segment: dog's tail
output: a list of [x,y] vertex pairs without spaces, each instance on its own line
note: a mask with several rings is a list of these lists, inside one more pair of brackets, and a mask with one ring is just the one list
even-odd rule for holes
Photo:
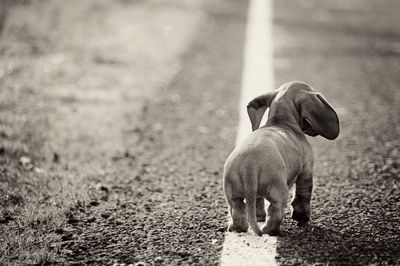
[[256,235],[257,234],[258,236],[262,236],[262,233],[257,223],[256,214],[256,194],[253,194],[246,197],[246,207],[248,219],[250,226]]
[[248,179],[244,182],[243,182],[245,194],[246,204],[246,208],[248,221],[250,226],[256,235],[261,236],[262,236],[262,232],[259,227],[257,223],[256,214],[256,206],[258,182],[258,175],[257,171],[248,171],[250,172],[246,179]]

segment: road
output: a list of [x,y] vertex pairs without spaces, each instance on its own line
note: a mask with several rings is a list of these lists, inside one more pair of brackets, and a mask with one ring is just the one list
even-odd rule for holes
[[[173,265],[214,265],[219,263],[227,221],[227,210],[222,188],[222,165],[235,145],[240,95],[247,8],[247,1],[223,1],[200,0],[188,3],[184,1],[121,1],[111,2],[72,1],[65,5],[59,0],[50,4],[35,2],[15,5],[1,4],[2,14],[0,98],[1,164],[0,263],[118,264]],[[342,126],[338,140],[330,141],[318,137],[309,139],[315,152],[314,181],[311,221],[308,226],[298,228],[287,213],[282,227],[283,235],[276,240],[276,263],[285,265],[328,264],[366,265],[371,264],[400,264],[400,196],[399,192],[400,136],[400,75],[400,25],[398,1],[356,0],[352,1],[280,0],[273,4],[274,87],[290,80],[304,80],[322,93],[337,111]]]

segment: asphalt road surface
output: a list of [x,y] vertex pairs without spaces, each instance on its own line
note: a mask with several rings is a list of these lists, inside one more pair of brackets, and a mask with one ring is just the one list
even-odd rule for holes
[[[227,209],[222,189],[222,167],[235,142],[238,114],[247,10],[247,2],[238,0],[201,0],[192,2],[138,1],[98,2],[94,7],[90,1],[82,1],[89,6],[81,12],[79,5],[70,4],[61,9],[56,6],[30,9],[31,3],[11,8],[6,20],[9,25],[19,23],[17,18],[23,18],[27,24],[38,23],[35,35],[15,40],[3,21],[2,39],[8,42],[15,41],[20,46],[3,44],[3,51],[15,51],[2,56],[4,65],[9,61],[14,68],[1,68],[2,104],[23,99],[28,105],[6,105],[18,111],[19,116],[38,125],[23,129],[32,136],[41,136],[34,144],[41,147],[27,153],[21,164],[38,164],[29,175],[32,180],[50,180],[45,187],[54,191],[44,200],[63,209],[65,221],[50,229],[55,238],[45,248],[56,254],[46,262],[63,264],[214,265],[219,263],[227,222]],[[274,83],[276,87],[286,81],[299,80],[305,81],[322,93],[337,111],[342,126],[338,140],[330,141],[318,137],[309,139],[315,154],[311,223],[300,228],[290,219],[289,207],[282,226],[283,235],[277,239],[276,262],[283,265],[332,264],[337,265],[400,264],[400,88],[400,2],[395,0],[382,1],[374,0],[333,1],[307,0],[276,0],[273,7]],[[72,17],[70,24],[50,24],[69,36],[53,34],[44,39],[33,38],[47,31],[45,21],[63,20],[63,16]],[[4,241],[10,241],[7,235],[35,234],[35,227],[28,232],[12,231],[18,218],[0,224]],[[8,246],[0,256],[4,263],[24,263],[23,256],[12,255],[12,249]],[[52,13],[51,8],[59,12],[58,17],[34,16],[35,12]],[[2,147],[2,156],[9,156],[7,172],[13,164],[7,148]],[[31,52],[15,61],[13,56],[27,50]],[[126,30],[127,21],[132,21],[132,30]],[[8,194],[3,184],[0,192]],[[8,180],[2,175],[2,184]]]

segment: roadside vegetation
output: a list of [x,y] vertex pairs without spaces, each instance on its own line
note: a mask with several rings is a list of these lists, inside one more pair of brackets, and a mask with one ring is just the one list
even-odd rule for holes
[[[82,213],[107,201],[110,188],[103,183],[112,182],[118,175],[125,183],[137,176],[135,152],[129,149],[142,140],[143,130],[149,125],[137,123],[145,116],[147,99],[156,89],[164,87],[179,70],[179,58],[190,42],[201,14],[197,6],[202,0],[192,1],[187,7],[184,1],[176,1],[173,6],[164,1],[109,1],[105,0],[39,1],[20,1],[0,0],[0,260],[0,264],[31,264],[64,263],[71,254],[71,239],[75,237],[72,227],[77,223],[76,213]],[[114,168],[110,166],[121,161],[129,161],[129,165]]]
[[[76,57],[85,53],[87,43],[84,38],[89,25],[82,27],[83,21],[94,23],[94,18],[85,17],[88,10],[94,10],[99,15],[106,13],[107,7],[104,1],[96,4],[86,1],[79,2],[81,8],[75,8],[73,3],[65,3],[61,1],[1,1],[0,42],[0,214],[0,264],[37,264],[62,262],[61,256],[57,255],[61,238],[65,237],[65,224],[73,222],[69,210],[81,206],[87,206],[90,186],[85,182],[77,182],[77,175],[70,171],[65,171],[68,164],[60,163],[63,159],[56,147],[63,144],[48,144],[55,139],[63,140],[72,133],[66,131],[57,136],[50,129],[60,113],[60,101],[54,97],[55,84],[67,86],[73,76],[82,68],[82,61],[70,58],[71,54]],[[62,104],[73,104],[76,100],[74,94],[66,92],[61,97]],[[71,31],[81,29],[81,33],[71,34]]]
[[55,13],[60,10],[51,4],[40,1],[33,3],[22,1],[1,1],[0,8],[2,14],[0,44],[0,205],[0,264],[36,264],[60,262],[56,254],[57,248],[55,244],[61,237],[60,231],[67,221],[67,210],[85,197],[85,193],[78,188],[74,188],[56,171],[50,173],[47,167],[58,162],[57,153],[46,153],[45,145],[48,138],[49,115],[53,107],[43,89],[51,84],[49,76],[49,65],[43,63],[43,58],[52,54],[58,50],[57,28],[54,24],[57,20]]

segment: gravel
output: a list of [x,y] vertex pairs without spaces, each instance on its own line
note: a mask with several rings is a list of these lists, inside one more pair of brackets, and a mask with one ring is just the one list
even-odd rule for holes
[[314,178],[315,182],[312,203],[312,221],[309,226],[300,228],[288,218],[283,226],[284,236],[278,240],[279,262],[285,265],[324,264],[366,265],[373,264],[400,264],[400,205],[398,189],[400,178],[400,146],[399,89],[399,54],[386,49],[386,56],[382,55],[384,47],[391,47],[393,40],[397,39],[399,22],[394,11],[399,7],[397,2],[392,1],[385,6],[373,1],[353,1],[351,6],[343,2],[313,1],[278,1],[274,7],[275,17],[275,32],[276,80],[278,84],[289,79],[298,79],[306,81],[323,93],[335,107],[341,120],[341,133],[338,139],[332,142],[318,138],[310,138],[315,152]]
[[[184,57],[183,69],[167,87],[160,88],[159,97],[150,101],[142,111],[142,120],[132,131],[127,132],[125,138],[141,139],[133,146],[127,146],[128,151],[120,155],[112,155],[109,172],[118,172],[111,177],[105,177],[106,183],[97,185],[90,204],[83,206],[76,206],[71,209],[74,219],[66,229],[66,235],[73,233],[73,237],[67,237],[61,245],[60,252],[68,263],[123,263],[175,265],[188,264],[210,265],[218,264],[226,225],[227,210],[222,190],[222,166],[233,145],[236,123],[237,94],[240,84],[241,56],[243,39],[246,4],[240,2],[232,3],[225,1],[214,3],[210,1],[205,7],[207,11],[205,22],[190,50]],[[107,200],[101,199],[105,193],[109,194]]]

